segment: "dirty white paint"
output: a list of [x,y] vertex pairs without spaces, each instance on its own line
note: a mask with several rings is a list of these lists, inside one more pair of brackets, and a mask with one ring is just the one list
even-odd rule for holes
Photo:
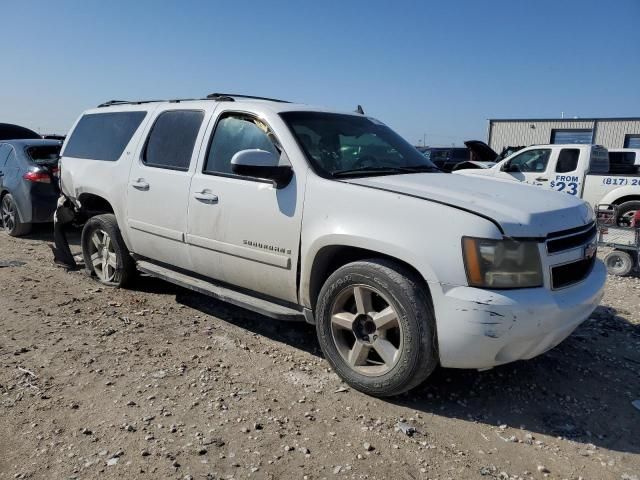
[[[585,280],[561,291],[550,290],[550,268],[563,262],[577,261],[582,254],[580,248],[550,258],[540,243],[544,283],[542,288],[494,291],[468,287],[461,252],[462,236],[496,239],[507,237],[543,238],[549,233],[583,226],[592,220],[583,202],[574,196],[553,194],[513,182],[458,175],[427,173],[335,181],[320,177],[311,170],[304,155],[279,113],[294,110],[314,110],[307,106],[271,102],[238,100],[234,102],[198,101],[117,106],[95,109],[89,113],[135,110],[149,113],[118,161],[110,162],[64,157],[61,162],[64,193],[76,200],[86,192],[100,197],[111,203],[128,248],[134,253],[205,276],[310,308],[310,280],[316,256],[327,247],[347,246],[367,249],[412,265],[428,283],[435,310],[441,363],[445,366],[483,368],[536,355],[557,344],[591,313],[601,299],[605,271],[600,263]],[[207,175],[202,173],[208,144],[218,116],[227,111],[251,112],[271,128],[295,174],[287,187],[276,189],[271,183],[234,176]],[[163,111],[180,108],[201,110],[205,114],[188,171],[181,172],[150,167],[141,163],[141,153],[154,118]],[[215,200],[201,201],[203,194]]]

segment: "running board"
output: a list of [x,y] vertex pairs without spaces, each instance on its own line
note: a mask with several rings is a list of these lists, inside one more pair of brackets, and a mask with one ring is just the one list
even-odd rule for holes
[[298,310],[227,288],[214,283],[187,275],[146,261],[137,260],[137,269],[149,275],[212,297],[225,302],[278,320],[291,321],[306,321],[303,312]]

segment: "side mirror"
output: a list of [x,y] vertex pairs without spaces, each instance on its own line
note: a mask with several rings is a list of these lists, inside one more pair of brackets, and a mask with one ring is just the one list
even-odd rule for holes
[[506,161],[502,166],[501,170],[504,172],[519,172],[519,168],[517,166],[513,166],[510,161]]
[[292,178],[293,171],[290,165],[279,165],[279,158],[272,153],[264,150],[256,149],[247,149],[235,153],[231,160],[232,171],[236,174],[241,175],[272,180],[275,187],[279,189],[288,185]]

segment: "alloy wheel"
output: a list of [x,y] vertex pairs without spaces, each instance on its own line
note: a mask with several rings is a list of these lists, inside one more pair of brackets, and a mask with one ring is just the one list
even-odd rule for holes
[[90,239],[89,250],[91,262],[96,275],[104,282],[113,282],[117,271],[117,257],[111,237],[103,230],[95,230],[91,235]]
[[17,211],[15,206],[10,197],[5,196],[2,201],[0,212],[3,228],[4,226],[5,231],[10,232],[15,228],[16,224]]
[[344,361],[353,369],[362,375],[371,376],[380,376],[386,374],[398,363],[402,349],[402,327],[395,309],[383,294],[371,287],[364,285],[351,285],[344,290],[336,297],[331,310],[331,327],[334,344]]

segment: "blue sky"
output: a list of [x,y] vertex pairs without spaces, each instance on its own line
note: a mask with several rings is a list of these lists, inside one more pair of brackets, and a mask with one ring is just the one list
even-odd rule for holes
[[7,2],[3,5],[0,38],[0,122],[18,123],[45,132],[65,133],[80,112],[108,99],[199,97],[215,91],[271,96],[351,111],[359,104],[415,144],[426,134],[427,145],[448,145],[472,138],[486,139],[487,118],[580,116],[640,116],[640,0],[549,0],[349,1],[122,1]]

